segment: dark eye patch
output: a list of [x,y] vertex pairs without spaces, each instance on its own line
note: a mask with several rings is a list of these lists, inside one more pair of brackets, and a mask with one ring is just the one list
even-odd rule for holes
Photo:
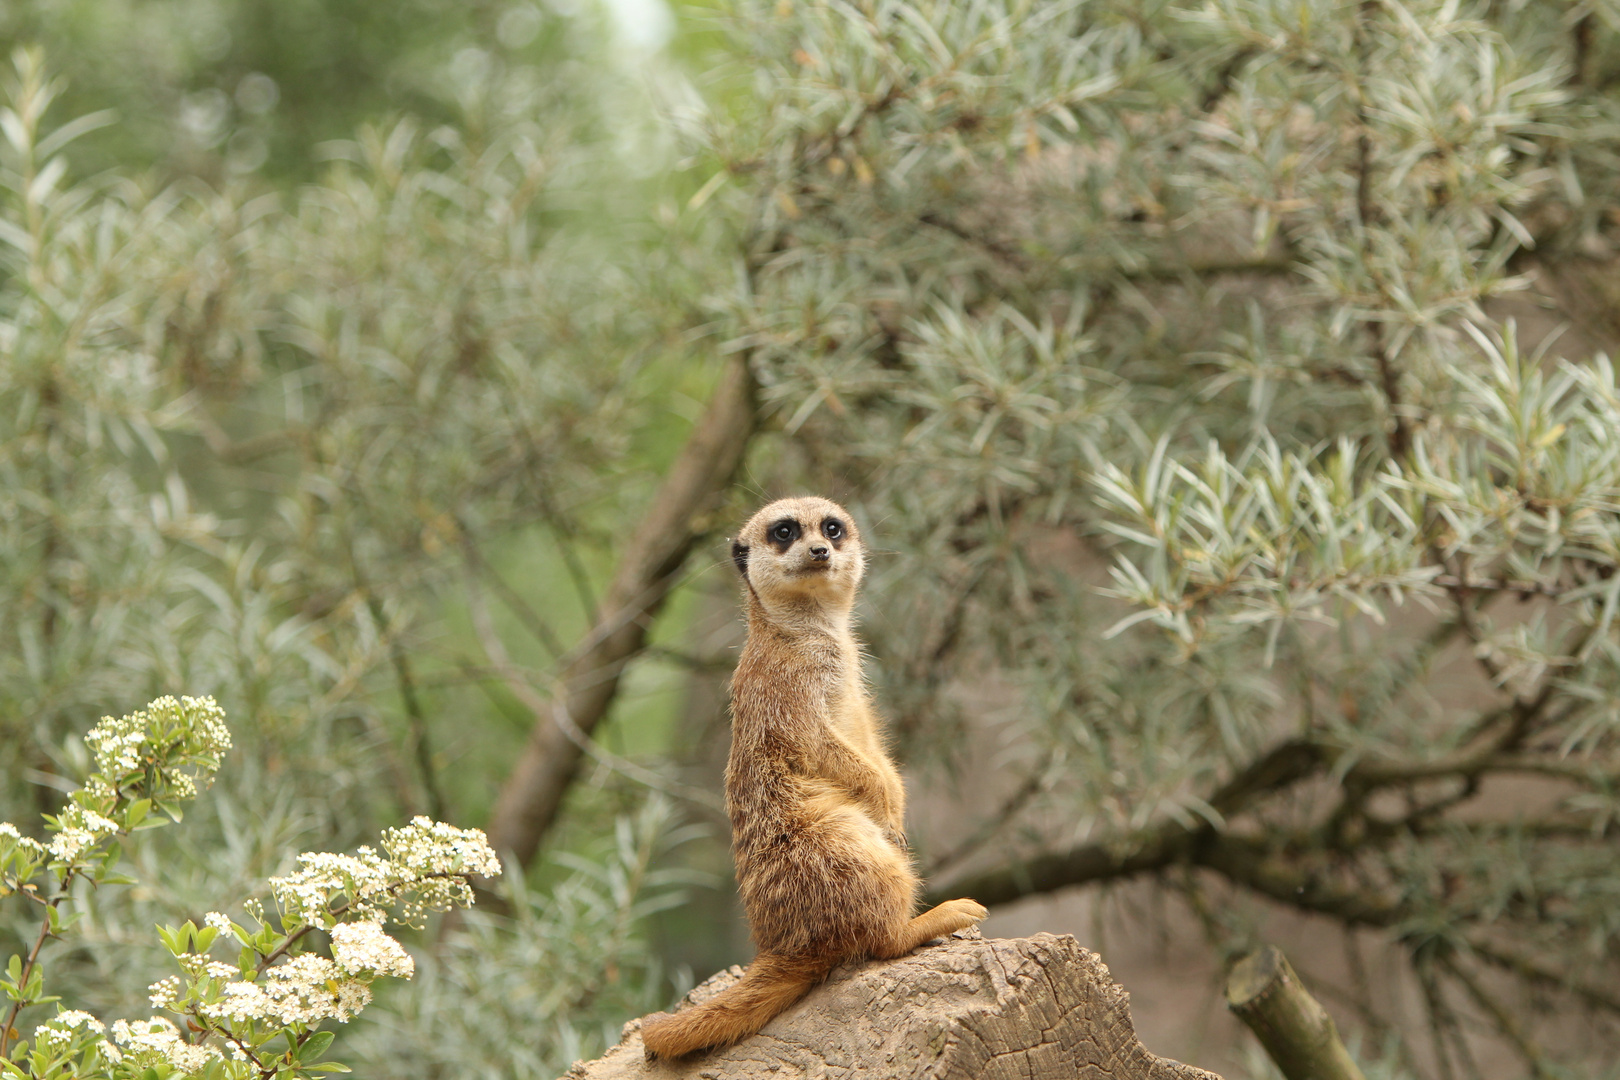
[[826,518],[821,525],[822,534],[837,547],[841,547],[842,543],[847,536],[847,530],[844,524],[837,518]]
[[781,519],[770,526],[767,530],[766,536],[768,541],[781,553],[785,553],[802,535],[802,529],[799,523],[792,519]]

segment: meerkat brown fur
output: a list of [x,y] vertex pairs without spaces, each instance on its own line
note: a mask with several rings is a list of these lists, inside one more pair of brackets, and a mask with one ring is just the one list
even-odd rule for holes
[[743,581],[749,633],[731,683],[733,734],[726,779],[726,796],[739,889],[758,953],[742,979],[713,998],[674,1014],[657,1014],[644,1021],[642,1035],[648,1057],[668,1058],[727,1044],[755,1033],[843,962],[863,958],[896,959],[934,938],[971,926],[986,916],[986,908],[971,899],[951,900],[913,918],[920,885],[904,841],[904,787],[889,757],[862,673],[859,647],[850,622],[865,560],[861,539],[847,510],[823,498],[793,498],[770,503],[747,523],[733,545],[732,554]]

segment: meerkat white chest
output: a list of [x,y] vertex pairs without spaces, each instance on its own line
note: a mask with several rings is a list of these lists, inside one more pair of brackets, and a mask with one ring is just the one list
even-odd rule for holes
[[847,649],[850,656],[839,677],[830,689],[828,719],[830,726],[839,734],[856,740],[865,735],[871,725],[869,700],[856,651],[852,646]]

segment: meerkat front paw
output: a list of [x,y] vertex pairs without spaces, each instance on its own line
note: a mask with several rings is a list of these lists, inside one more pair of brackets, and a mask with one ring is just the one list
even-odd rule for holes
[[967,898],[959,898],[945,903],[941,906],[969,919],[972,923],[976,923],[987,917],[988,911],[986,907],[974,900]]
[[947,937],[955,932],[967,929],[986,917],[988,913],[985,907],[974,900],[962,898],[944,902],[911,920],[904,932],[896,938],[897,946],[894,952],[879,954],[886,957],[902,955],[930,940]]

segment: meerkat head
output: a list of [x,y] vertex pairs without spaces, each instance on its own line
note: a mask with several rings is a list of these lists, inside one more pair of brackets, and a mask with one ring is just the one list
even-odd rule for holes
[[768,610],[783,606],[801,606],[808,604],[847,613],[864,571],[865,556],[859,533],[849,513],[838,504],[820,497],[799,497],[775,501],[757,512],[740,531],[732,546],[732,557],[751,592]]

